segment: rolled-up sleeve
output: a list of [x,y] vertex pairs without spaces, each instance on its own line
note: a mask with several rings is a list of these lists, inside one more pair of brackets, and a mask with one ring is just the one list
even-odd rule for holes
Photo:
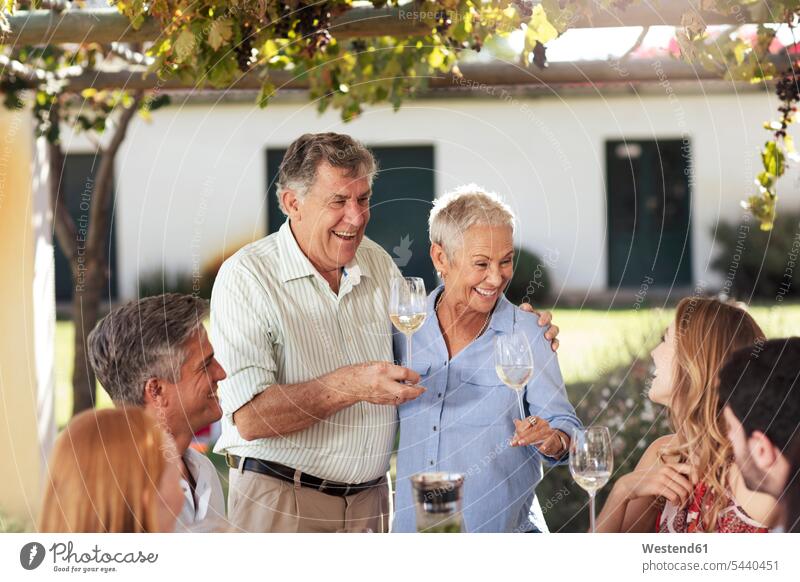
[[[531,413],[544,419],[550,424],[551,428],[559,430],[571,436],[573,428],[582,428],[582,424],[568,399],[565,385],[561,372],[556,353],[552,351],[550,343],[544,336],[544,330],[537,327],[532,333],[530,342],[534,363],[534,374],[526,389],[526,399]],[[569,455],[564,455],[559,461],[544,455],[539,455],[550,464],[563,464],[567,462]]]
[[228,261],[221,268],[213,287],[211,302],[211,335],[216,357],[228,376],[220,384],[220,403],[226,417],[233,423],[233,414],[269,386],[276,383],[277,371],[274,336],[272,332],[266,291],[255,275],[239,262]]

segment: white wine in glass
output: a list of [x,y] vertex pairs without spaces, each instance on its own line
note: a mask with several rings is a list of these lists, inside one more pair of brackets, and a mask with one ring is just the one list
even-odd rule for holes
[[593,534],[596,530],[595,517],[595,496],[597,491],[607,483],[613,470],[613,453],[610,435],[607,427],[598,426],[585,429],[574,429],[570,446],[570,454],[569,463],[570,471],[576,483],[588,493],[590,498],[589,508],[590,514],[590,529]]
[[412,359],[412,336],[424,323],[426,316],[426,295],[424,281],[417,277],[395,277],[391,281],[389,308],[389,317],[395,327],[407,337],[407,350],[406,367],[410,368]]
[[519,406],[521,420],[526,418],[523,403],[523,393],[526,386],[533,374],[533,359],[527,337],[521,333],[516,332],[508,334],[495,336],[495,366],[497,374],[501,381],[516,392]]

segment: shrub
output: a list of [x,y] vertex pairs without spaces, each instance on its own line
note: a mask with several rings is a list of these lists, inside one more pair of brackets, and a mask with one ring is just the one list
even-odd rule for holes
[[171,274],[163,270],[155,270],[146,272],[139,276],[138,285],[139,297],[152,296],[170,292],[189,294],[194,294],[206,299],[210,299],[214,281],[223,263],[229,255],[221,253],[205,263],[198,274],[194,274],[186,272]]
[[740,223],[720,222],[716,230],[716,241],[722,249],[710,266],[725,277],[722,292],[748,301],[752,298],[766,298],[781,301],[785,298],[800,297],[800,287],[795,284],[800,266],[796,265],[800,251],[800,212],[792,212],[784,210],[778,214],[772,231],[767,232],[760,230],[757,223],[747,218]]
[[536,254],[523,248],[517,248],[515,254],[514,274],[505,294],[513,304],[518,305],[523,302],[528,302],[538,307],[544,306],[549,298],[551,290],[551,281],[549,271],[549,263]]

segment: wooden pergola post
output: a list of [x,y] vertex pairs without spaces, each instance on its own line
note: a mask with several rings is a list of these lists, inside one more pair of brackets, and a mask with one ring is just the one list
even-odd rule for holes
[[46,185],[35,172],[35,168],[44,166],[34,161],[44,149],[34,143],[32,120],[29,111],[0,109],[0,252],[0,328],[0,467],[6,468],[0,493],[0,515],[28,527],[34,523],[40,501],[47,456],[55,434],[54,411],[54,358],[55,314],[53,251]]

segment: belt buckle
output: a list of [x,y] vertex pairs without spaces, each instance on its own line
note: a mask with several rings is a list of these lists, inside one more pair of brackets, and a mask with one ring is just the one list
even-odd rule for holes
[[232,455],[228,452],[226,450],[225,456],[226,462],[229,468],[238,468],[236,464],[232,462]]
[[[323,479],[319,487],[319,491],[322,492],[331,484],[327,479]],[[347,496],[350,492],[351,486],[350,484],[345,484],[344,489],[340,486],[335,489],[340,490],[344,490],[343,496]]]

